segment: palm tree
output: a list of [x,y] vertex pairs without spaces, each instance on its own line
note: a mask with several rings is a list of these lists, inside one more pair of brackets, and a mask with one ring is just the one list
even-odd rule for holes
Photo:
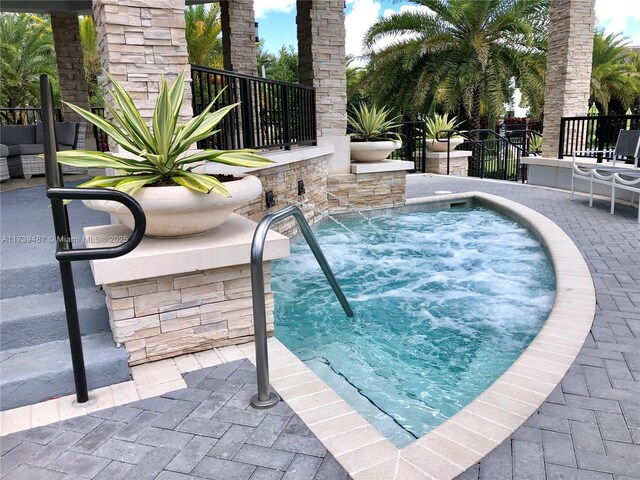
[[634,61],[634,57],[629,47],[630,42],[620,35],[612,33],[606,35],[601,31],[595,31],[594,42],[591,81],[590,86],[590,103],[595,103],[604,114],[608,114],[612,101],[620,104],[623,111],[635,105],[640,97],[640,70]]
[[218,3],[214,3],[209,5],[200,4],[186,8],[185,12],[186,30],[186,36],[189,60],[190,63],[212,68],[223,68],[223,48],[222,50],[220,7]]
[[[21,14],[1,13],[0,18],[0,105],[7,107],[16,107],[39,106],[40,102],[39,87],[39,75],[46,72],[53,79],[57,79],[57,71],[53,39],[48,19],[42,18],[29,14]],[[59,97],[58,81],[54,81],[54,93]]]
[[87,86],[90,100],[92,106],[104,106],[104,95],[101,82],[102,72],[100,61],[100,56],[98,51],[97,34],[92,16],[88,15],[80,18],[80,33]]
[[[431,11],[409,11],[382,18],[371,27],[365,37],[365,44],[371,53],[372,74],[370,84],[379,82],[381,95],[394,94],[405,105],[415,105],[423,109],[432,109],[435,105],[448,112],[465,115],[471,128],[479,128],[481,116],[495,117],[502,111],[512,92],[512,78],[526,99],[534,100],[544,88],[544,69],[546,61],[544,38],[548,23],[548,0],[413,0],[416,4],[426,7]],[[375,50],[380,41],[392,43],[385,48]]]
[[351,110],[361,104],[366,103],[367,95],[366,89],[364,86],[364,80],[366,77],[366,70],[359,66],[354,66],[355,58],[351,55],[347,55],[346,60],[346,71],[347,97],[348,109]]

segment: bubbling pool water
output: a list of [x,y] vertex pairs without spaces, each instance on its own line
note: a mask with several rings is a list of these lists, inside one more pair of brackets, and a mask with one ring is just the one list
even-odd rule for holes
[[490,210],[474,207],[432,212],[420,212],[341,221],[358,235],[359,241],[333,222],[324,222],[315,234],[356,314],[353,319],[346,318],[306,244],[293,242],[291,257],[274,262],[272,280],[276,304],[276,336],[383,434],[400,447],[421,436],[463,408],[505,371],[533,339],[549,314],[555,294],[555,280],[552,268],[542,246],[528,231],[511,220]]

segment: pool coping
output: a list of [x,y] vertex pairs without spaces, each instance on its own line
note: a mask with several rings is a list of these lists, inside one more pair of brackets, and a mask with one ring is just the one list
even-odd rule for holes
[[[534,339],[517,360],[490,386],[467,406],[434,429],[403,448],[397,448],[370,424],[278,340],[269,339],[271,384],[355,480],[434,479],[455,478],[480,460],[507,438],[537,410],[560,382],[577,356],[591,328],[595,312],[595,290],[588,267],[576,245],[560,227],[543,215],[516,202],[494,195],[478,192],[466,192],[406,200],[406,207],[426,204],[444,208],[462,202],[486,206],[508,216],[534,233],[547,251],[556,275],[556,294],[554,304],[548,318]],[[250,360],[254,361],[253,343],[238,346]]]

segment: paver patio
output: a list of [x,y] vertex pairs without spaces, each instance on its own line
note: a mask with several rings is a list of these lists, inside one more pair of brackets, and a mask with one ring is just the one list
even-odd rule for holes
[[[608,201],[598,199],[591,210],[586,197],[580,196],[572,203],[568,193],[511,183],[426,175],[408,178],[408,197],[432,196],[437,191],[480,191],[500,195],[533,208],[556,222],[576,243],[588,263],[595,284],[598,302],[595,321],[587,342],[561,384],[533,416],[507,440],[459,478],[470,479],[597,479],[622,480],[640,477],[640,234],[635,208],[619,206],[614,217],[608,213]],[[4,478],[158,478],[163,480],[194,478],[265,478],[336,479],[347,478],[346,473],[284,402],[273,410],[255,411],[247,407],[255,379],[252,365],[246,359],[184,374],[189,388],[54,424],[4,436],[1,442],[2,458],[0,475]]]

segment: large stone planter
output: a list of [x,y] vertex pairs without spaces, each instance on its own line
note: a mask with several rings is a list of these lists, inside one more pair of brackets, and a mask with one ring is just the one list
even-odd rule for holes
[[[447,141],[440,141],[433,139],[426,139],[426,144],[427,148],[433,152],[446,152],[448,144]],[[449,144],[452,151],[458,146],[464,142],[464,138],[451,138]]]
[[[258,177],[246,176],[239,180],[224,183],[231,197],[214,194],[206,194],[194,191],[181,186],[155,187],[143,187],[132,196],[141,204],[145,213],[147,222],[146,235],[153,237],[182,237],[202,234],[224,223],[235,209],[259,196],[263,187]],[[113,214],[126,226],[133,229],[135,221],[129,210],[117,202],[100,200],[84,200],[83,202],[87,207]]]
[[402,146],[401,142],[389,140],[390,141],[358,142],[351,142],[350,146],[351,150],[351,160],[358,162],[378,162],[384,160],[395,150]]

